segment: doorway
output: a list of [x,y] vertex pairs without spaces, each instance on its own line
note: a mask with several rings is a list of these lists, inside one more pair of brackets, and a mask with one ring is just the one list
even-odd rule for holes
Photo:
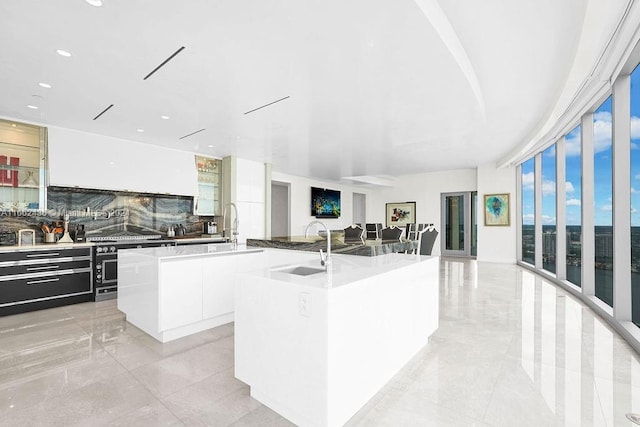
[[290,236],[290,183],[271,181],[271,237],[279,237]]
[[441,216],[442,220],[441,229],[444,235],[441,241],[441,254],[445,256],[452,256],[475,257],[477,254],[477,192],[460,192],[456,193],[441,193]]
[[361,224],[362,227],[364,227],[366,222],[366,194],[358,193],[354,192],[352,197],[353,207],[352,224]]

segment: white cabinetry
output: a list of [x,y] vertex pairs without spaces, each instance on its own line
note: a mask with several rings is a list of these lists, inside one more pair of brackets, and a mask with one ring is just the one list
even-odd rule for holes
[[[237,262],[238,256],[221,256],[206,259],[202,273],[202,311],[205,318],[217,316],[234,312],[234,287]],[[240,258],[244,258],[248,255],[244,255]]]
[[147,144],[67,129],[51,127],[49,131],[49,185],[56,186],[92,188],[110,190],[194,196],[198,194],[197,177],[192,153]]
[[203,316],[203,298],[202,285],[203,259],[193,259],[192,260],[166,261],[160,263],[159,274],[160,281],[159,306],[160,331],[168,330],[202,320]]

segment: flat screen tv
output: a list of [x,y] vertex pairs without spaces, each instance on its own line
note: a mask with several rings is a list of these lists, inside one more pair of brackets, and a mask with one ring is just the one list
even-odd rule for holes
[[334,190],[311,187],[311,215],[317,218],[336,218],[340,217],[340,191]]

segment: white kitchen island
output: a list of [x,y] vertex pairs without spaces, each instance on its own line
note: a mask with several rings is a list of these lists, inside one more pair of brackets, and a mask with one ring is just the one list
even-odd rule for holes
[[[312,272],[320,267],[318,254],[276,249],[265,249],[266,268],[238,274],[235,301],[235,376],[250,386],[253,397],[296,424],[303,426],[340,426],[346,422],[428,342],[428,337],[438,328],[439,286],[439,258],[415,255],[393,254],[370,257],[346,255],[334,255],[328,271]],[[299,275],[294,272],[314,274]]]
[[231,244],[205,244],[173,247],[145,248],[118,251],[118,309],[126,314],[126,320],[161,342],[166,342],[233,321],[234,301],[234,282],[237,273],[262,266],[265,259],[261,253],[262,249],[248,249],[242,246],[235,250]]

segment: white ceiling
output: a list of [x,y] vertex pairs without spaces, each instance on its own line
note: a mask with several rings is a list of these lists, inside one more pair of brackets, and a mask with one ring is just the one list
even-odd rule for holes
[[[0,2],[0,116],[39,124],[63,127],[222,157],[229,155],[272,163],[274,171],[337,181],[348,176],[375,176],[379,178],[438,170],[465,168],[496,161],[526,143],[548,125],[550,114],[566,96],[565,83],[582,81],[611,34],[619,16],[623,0],[455,0],[340,0],[307,1],[295,0],[103,0],[103,7],[94,7],[81,0],[24,0]],[[607,4],[609,13],[599,21],[590,18],[588,32],[602,34],[589,46],[594,58],[576,67],[585,18],[595,3]],[[183,45],[185,49],[145,81],[144,77]],[[283,101],[245,115],[250,110],[286,97]],[[69,59],[56,54],[58,48],[73,53]],[[96,120],[92,119],[111,104],[115,105]],[[49,90],[38,86],[39,81],[53,85]],[[188,138],[179,138],[201,129],[207,129]]]

